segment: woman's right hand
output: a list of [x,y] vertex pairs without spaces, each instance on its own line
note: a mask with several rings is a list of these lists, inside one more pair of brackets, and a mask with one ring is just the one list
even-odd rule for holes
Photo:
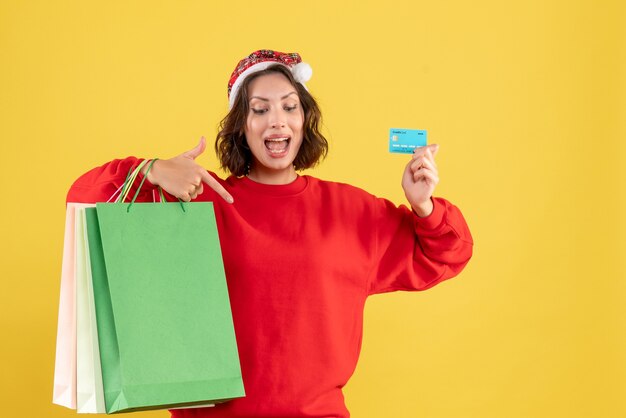
[[[210,175],[205,168],[195,162],[195,159],[205,151],[206,147],[206,140],[203,136],[196,147],[177,156],[166,160],[159,159],[153,164],[151,169],[148,173],[147,180],[153,184],[159,186],[169,194],[182,200],[188,202],[203,193],[204,183],[213,189],[229,203],[233,203],[234,199],[219,182]],[[148,167],[144,167],[142,171],[144,175]]]

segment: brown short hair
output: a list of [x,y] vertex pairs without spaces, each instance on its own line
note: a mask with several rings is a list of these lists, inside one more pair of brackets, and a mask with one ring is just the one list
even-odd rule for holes
[[242,176],[248,173],[252,159],[252,154],[248,146],[244,131],[249,111],[248,94],[248,87],[251,81],[260,76],[275,73],[283,74],[294,87],[299,97],[304,114],[303,133],[303,141],[294,162],[295,170],[301,170],[313,167],[328,154],[328,143],[325,137],[320,133],[319,128],[321,121],[321,112],[315,100],[302,84],[298,83],[294,78],[290,70],[283,65],[277,64],[250,75],[243,82],[236,97],[232,108],[220,123],[215,145],[215,150],[220,161],[221,168],[227,170],[235,176]]

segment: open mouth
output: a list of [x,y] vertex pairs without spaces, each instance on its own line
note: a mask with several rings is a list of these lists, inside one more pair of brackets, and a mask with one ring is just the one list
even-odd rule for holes
[[290,141],[290,137],[286,136],[280,137],[271,137],[265,140],[265,146],[271,155],[279,155],[283,154],[287,151]]

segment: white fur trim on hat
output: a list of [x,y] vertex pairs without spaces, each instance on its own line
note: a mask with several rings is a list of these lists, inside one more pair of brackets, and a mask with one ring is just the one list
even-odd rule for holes
[[307,63],[299,63],[292,67],[290,67],[280,62],[272,61],[264,61],[251,66],[241,73],[233,84],[229,98],[229,109],[232,109],[240,87],[244,79],[253,73],[265,70],[270,66],[276,64],[282,65],[288,68],[292,73],[295,80],[301,84],[308,90],[305,83],[311,79],[312,73],[312,67]]

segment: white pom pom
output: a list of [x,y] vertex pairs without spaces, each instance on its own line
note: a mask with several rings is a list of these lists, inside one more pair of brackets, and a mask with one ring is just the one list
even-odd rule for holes
[[307,63],[301,62],[292,67],[291,71],[296,81],[303,84],[310,80],[312,75],[312,70],[311,66]]

